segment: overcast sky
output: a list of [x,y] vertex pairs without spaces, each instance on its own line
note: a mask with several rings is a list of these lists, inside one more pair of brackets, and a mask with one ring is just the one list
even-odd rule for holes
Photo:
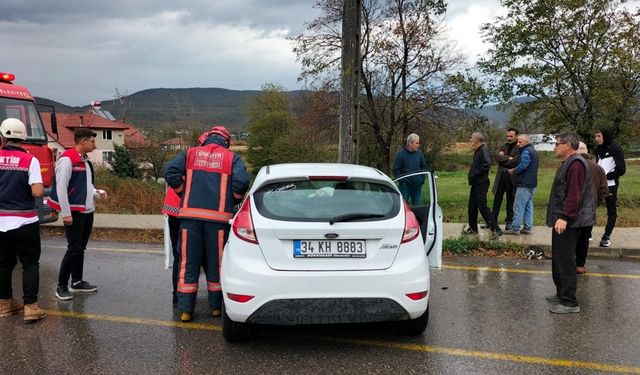
[[[107,1],[85,0],[4,0],[0,17],[0,71],[15,73],[17,83],[27,86],[34,95],[76,106],[88,104],[93,99],[112,100],[117,89],[128,94],[151,88],[217,87],[241,90],[259,90],[265,82],[279,83],[289,89],[301,88],[296,79],[301,70],[287,38],[304,32],[304,23],[313,20],[318,14],[313,0],[235,0],[231,1],[185,0],[164,1],[158,0],[113,0]],[[500,11],[498,0],[475,0],[471,6],[468,0],[449,0],[447,24],[451,38],[472,63],[487,48],[480,40],[479,26],[497,16]]]

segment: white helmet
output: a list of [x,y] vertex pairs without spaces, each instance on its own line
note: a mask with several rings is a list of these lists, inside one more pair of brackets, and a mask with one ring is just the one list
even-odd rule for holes
[[27,133],[26,128],[24,124],[21,120],[13,118],[8,118],[3,121],[0,125],[0,134],[5,138],[12,139],[27,140]]

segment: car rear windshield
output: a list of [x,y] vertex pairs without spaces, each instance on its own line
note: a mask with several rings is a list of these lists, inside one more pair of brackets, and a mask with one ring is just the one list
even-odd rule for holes
[[306,180],[285,181],[269,184],[262,187],[254,193],[254,201],[259,213],[265,217],[278,220],[291,221],[359,221],[384,220],[394,217],[398,214],[401,203],[400,195],[391,187],[380,183],[368,181],[339,181],[329,180],[315,181]]

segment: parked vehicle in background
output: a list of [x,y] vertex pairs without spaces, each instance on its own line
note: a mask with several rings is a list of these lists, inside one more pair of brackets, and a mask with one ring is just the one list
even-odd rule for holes
[[[0,72],[0,122],[8,118],[15,118],[21,120],[27,128],[28,138],[24,141],[23,146],[26,150],[37,158],[41,166],[41,172],[45,189],[45,196],[36,200],[37,210],[41,223],[57,221],[57,213],[45,203],[50,195],[53,181],[55,177],[54,170],[55,160],[53,148],[48,147],[48,140],[42,120],[34,99],[26,87],[13,84],[15,76],[9,73]],[[57,126],[54,108],[50,106],[52,110],[51,117],[52,131],[57,134]]]
[[221,277],[224,303],[223,310],[223,335],[228,342],[248,338],[253,324],[294,325],[399,321],[403,332],[420,335],[427,327],[429,315],[429,263],[438,268],[441,264],[442,238],[442,215],[438,205],[434,176],[428,171],[424,172],[429,190],[429,203],[419,208],[420,221],[403,199],[396,185],[388,176],[374,168],[347,164],[281,164],[262,167],[240,209],[231,221],[232,229],[223,255]]

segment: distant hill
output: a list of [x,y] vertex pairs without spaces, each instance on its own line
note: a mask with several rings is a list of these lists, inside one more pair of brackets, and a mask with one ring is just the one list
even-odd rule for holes
[[81,112],[87,109],[86,108],[78,107],[73,107],[48,99],[39,97],[35,97],[36,104],[42,104],[42,106],[38,106],[38,110],[41,112],[48,112],[51,110],[46,106],[53,106],[57,112],[66,113],[70,113]]
[[478,109],[470,110],[475,113],[483,116],[501,126],[506,125],[513,111],[509,109],[502,110],[498,110],[496,105],[488,105]]
[[503,109],[498,109],[498,105],[487,105],[479,109],[472,110],[473,112],[481,115],[501,126],[506,126],[509,120],[515,111],[518,104],[525,103],[533,100],[533,98],[527,97],[520,97],[515,99],[515,104],[511,104],[507,106]]
[[[223,124],[231,130],[240,130],[245,128],[247,123],[246,108],[249,101],[259,95],[263,91],[255,90],[242,91],[217,88],[177,88],[171,89],[157,88],[144,90],[128,95],[122,100],[102,100],[102,108],[109,111],[116,119],[124,119],[128,123],[142,129],[151,130],[159,126],[171,124],[183,127],[191,126],[204,127],[214,124]],[[512,112],[512,108],[502,111],[497,110],[495,105],[490,105],[473,111],[484,116],[502,126],[506,124]],[[53,105],[58,112],[65,112],[69,113],[87,111],[90,106],[76,107],[69,106],[44,98],[35,98],[38,103]],[[293,99],[301,95],[303,91],[289,91],[289,98]],[[47,111],[45,107],[41,107],[41,111]]]
[[[203,127],[216,123],[225,125],[231,130],[244,129],[247,123],[246,110],[249,100],[262,93],[258,90],[251,90],[243,91],[218,88],[182,88],[172,89],[159,88],[140,91],[127,96],[121,100],[105,100],[101,101],[102,108],[112,113],[116,119],[123,119],[128,123],[140,128],[149,130],[155,127],[170,124],[179,124],[183,127],[192,125]],[[81,107],[70,107],[45,98],[35,98],[38,102],[55,105],[56,111],[63,112],[72,112],[85,111],[89,110],[89,105]],[[293,97],[299,95],[302,91],[292,91],[288,94]]]

